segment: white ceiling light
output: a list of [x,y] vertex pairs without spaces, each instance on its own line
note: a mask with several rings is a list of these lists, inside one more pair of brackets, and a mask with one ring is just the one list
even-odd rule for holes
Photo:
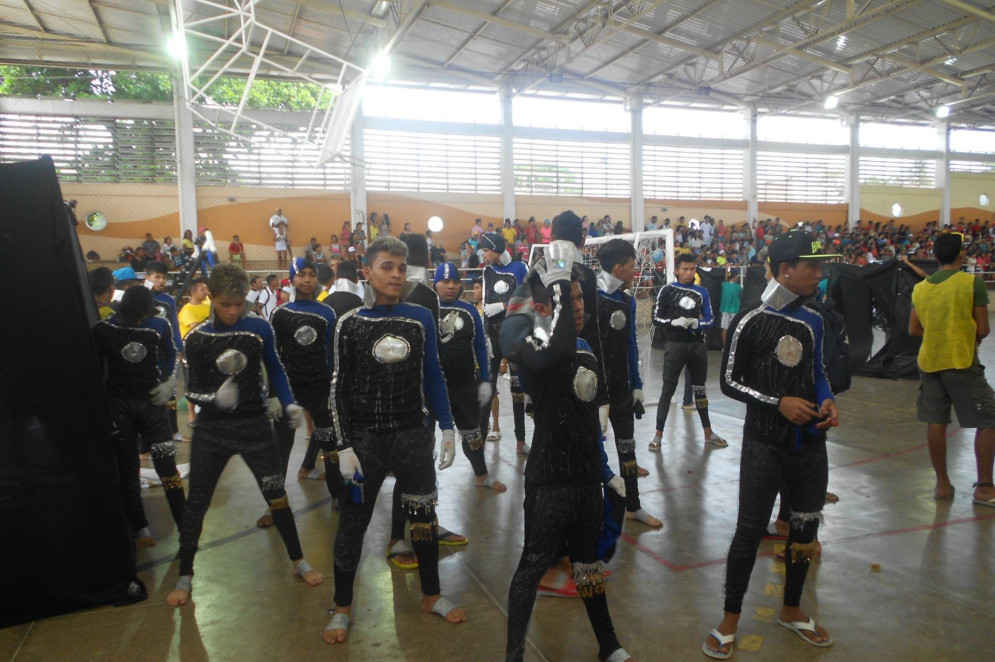
[[835,95],[829,95],[824,101],[824,108],[827,110],[832,110],[838,107],[839,103],[839,98]]
[[378,0],[371,11],[371,14],[375,17],[382,18],[386,15],[392,4],[391,0]]
[[438,216],[433,216],[428,219],[428,224],[427,222],[428,229],[434,233],[437,233],[442,231],[444,227],[444,223],[442,218]]
[[950,106],[946,105],[936,107],[935,112],[936,117],[942,119],[949,117],[951,110]]
[[173,35],[167,40],[166,49],[169,55],[175,59],[182,60],[186,58],[186,46],[184,37],[180,34],[178,35]]
[[842,33],[837,39],[835,47],[837,51],[842,50],[846,46],[847,40],[847,35]]
[[373,59],[370,66],[370,73],[373,78],[381,81],[385,79],[390,70],[391,65],[389,53],[385,50],[378,53]]

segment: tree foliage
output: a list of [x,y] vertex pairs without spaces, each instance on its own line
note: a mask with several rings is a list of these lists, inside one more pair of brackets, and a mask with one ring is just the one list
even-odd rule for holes
[[[0,95],[154,102],[167,102],[172,100],[172,82],[169,74],[157,72],[113,71],[85,69],[37,68],[0,65]],[[314,84],[291,81],[256,79],[251,87],[246,104],[247,108],[289,110],[312,110],[320,97],[322,108],[326,107],[331,95]],[[244,78],[221,77],[210,86],[209,93],[214,102],[224,105],[238,105],[247,84]]]

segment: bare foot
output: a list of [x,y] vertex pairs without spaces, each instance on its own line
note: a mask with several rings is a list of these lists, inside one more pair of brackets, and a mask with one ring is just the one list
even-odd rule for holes
[[[326,630],[323,634],[323,638],[325,642],[331,645],[339,643],[345,643],[348,638],[348,626],[344,628],[332,629]],[[346,607],[344,608],[337,608],[335,613],[337,614],[342,613],[351,618],[351,607]]]
[[151,536],[143,536],[135,539],[135,544],[137,549],[144,549],[157,546],[156,540]]
[[[460,607],[453,607],[449,612],[444,615],[445,620],[451,623],[455,624],[464,623],[467,619],[465,612]],[[435,596],[423,596],[422,607],[423,612],[432,613],[435,603],[441,598],[440,594]]]
[[646,477],[650,475],[650,474],[649,470],[637,465],[637,476],[640,477]]
[[934,498],[937,500],[952,500],[955,493],[955,489],[953,485],[949,483],[943,484],[938,483],[934,489]]
[[775,525],[775,529],[780,536],[787,537],[790,531],[790,526],[789,522],[780,519],[776,519],[774,523]]
[[[793,607],[783,606],[780,615],[781,620],[788,622],[807,622],[810,618],[798,607]],[[816,632],[801,630],[800,632],[802,636],[817,643],[822,643],[831,640],[830,633],[816,623]]]
[[182,589],[176,589],[169,593],[166,599],[167,604],[174,607],[179,607],[185,605],[189,601],[190,593],[189,591]]
[[147,461],[151,459],[151,457],[150,453],[140,453],[139,456],[140,461]]
[[309,474],[310,474],[310,470],[304,468],[300,468],[298,472],[297,476],[299,480],[307,479]]
[[301,561],[296,561],[294,564],[294,572],[299,576],[310,586],[317,586],[324,582],[324,575],[319,571],[312,569],[308,570],[302,574],[298,572],[298,565]]
[[268,509],[267,512],[257,520],[256,525],[260,528],[265,528],[273,526],[274,524],[273,518],[271,513]]
[[640,518],[636,512],[632,512],[626,511],[626,520],[632,520],[639,521],[646,525],[655,528],[663,527],[663,522],[659,519],[651,515],[644,513]]

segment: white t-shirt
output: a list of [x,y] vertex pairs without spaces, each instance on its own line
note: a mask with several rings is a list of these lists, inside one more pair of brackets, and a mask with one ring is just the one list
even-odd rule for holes
[[268,287],[258,292],[257,302],[261,305],[261,315],[268,319],[277,306],[278,300],[277,293]]
[[269,224],[272,230],[276,231],[277,226],[281,221],[289,227],[289,223],[286,218],[286,217],[281,214],[275,214],[269,219]]
[[260,291],[254,290],[250,288],[250,289],[246,296],[246,300],[250,308],[254,308],[257,301],[259,297]]

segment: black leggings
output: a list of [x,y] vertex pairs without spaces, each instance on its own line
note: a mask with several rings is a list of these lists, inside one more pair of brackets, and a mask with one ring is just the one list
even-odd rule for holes
[[[338,467],[336,444],[333,432],[333,424],[329,408],[329,389],[295,389],[294,393],[298,403],[311,415],[314,428],[300,468],[310,471],[314,469],[319,451],[323,454],[326,485],[331,496],[338,498],[343,482]],[[289,461],[295,438],[296,430],[290,427],[285,415],[274,425],[279,442],[281,465],[286,476],[289,467]]]
[[779,447],[744,439],[741,459],[739,509],[736,531],[728,553],[725,587],[725,612],[740,614],[759,546],[767,527],[777,493],[782,486],[789,498],[792,509],[790,516],[791,526],[786,545],[786,577],[783,603],[790,607],[798,607],[822,514],[828,475],[828,462],[825,442],[796,448],[789,446]]
[[351,435],[352,446],[364,473],[361,502],[353,499],[354,488],[344,489],[339,524],[334,546],[335,606],[342,607],[352,606],[355,577],[362,551],[364,536],[373,514],[377,497],[388,472],[393,472],[397,480],[394,493],[401,495],[401,506],[411,523],[412,547],[418,558],[422,593],[429,596],[441,594],[438,570],[438,538],[436,514],[437,495],[433,453],[433,434],[427,427],[389,432],[358,432]]
[[611,425],[619,458],[620,473],[625,483],[626,493],[626,511],[635,512],[641,508],[638,484],[638,469],[635,451],[634,428],[634,416],[632,396],[631,391],[626,390],[624,397],[618,398],[616,402],[609,405],[608,419]]
[[169,412],[166,407],[153,405],[147,398],[128,398],[111,396],[109,399],[112,415],[117,426],[122,452],[130,456],[122,465],[122,484],[131,525],[136,532],[148,525],[141,502],[139,464],[136,450],[138,434],[148,444],[154,468],[162,483],[167,501],[177,527],[182,524],[185,501],[182,479],[178,473],[175,461],[176,450],[170,426]]
[[604,660],[621,647],[616,637],[604,591],[603,567],[597,556],[597,546],[603,519],[603,495],[601,486],[570,487],[538,486],[526,481],[524,502],[525,536],[522,555],[509,589],[506,661],[517,662],[523,659],[525,640],[540,580],[555,559],[562,541],[566,540],[568,554],[573,564],[574,578],[599,645],[599,659]]
[[690,370],[692,387],[696,407],[703,427],[711,428],[708,412],[708,403],[705,387],[707,376],[707,351],[704,342],[694,342],[667,342],[664,359],[663,374],[663,385],[657,409],[656,429],[663,431],[669,413],[671,400],[676,390],[682,373],[686,368]]
[[[485,439],[488,433],[493,397],[497,397],[497,383],[501,363],[504,357],[501,351],[499,337],[489,337],[488,341],[492,351],[489,377],[493,389],[492,398],[480,412],[480,424],[481,436]],[[525,406],[524,399],[525,395],[521,385],[518,373],[512,370],[509,366],[513,416],[515,437],[517,442],[525,442]]]
[[240,455],[254,475],[259,488],[270,507],[273,519],[292,561],[301,560],[303,556],[294,519],[284,487],[284,474],[277,442],[270,421],[264,417],[232,421],[199,421],[194,429],[191,445],[191,469],[189,479],[189,491],[182,525],[180,529],[180,575],[193,575],[193,563],[207,510],[220,477],[229,459],[236,454]]

